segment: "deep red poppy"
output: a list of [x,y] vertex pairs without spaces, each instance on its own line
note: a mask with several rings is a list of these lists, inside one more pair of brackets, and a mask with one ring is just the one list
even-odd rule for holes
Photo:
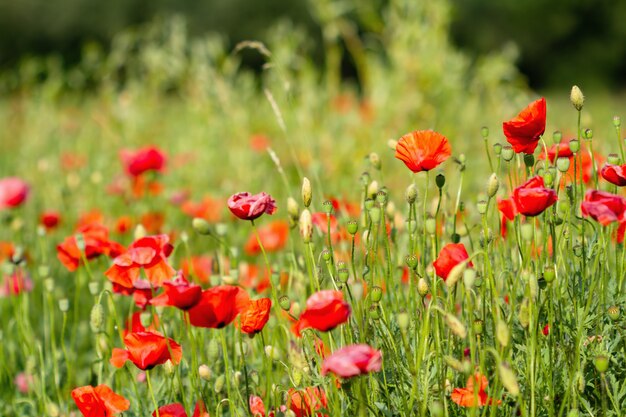
[[253,195],[247,192],[241,192],[231,196],[228,200],[228,206],[231,212],[237,217],[243,220],[253,220],[265,213],[272,215],[277,209],[275,200],[269,195],[263,192]]
[[380,371],[382,364],[382,353],[366,344],[358,344],[345,347],[335,352],[326,358],[323,362],[321,371],[323,376],[330,372],[342,378],[347,378],[372,372],[376,372]]
[[[108,229],[104,225],[97,223],[90,223],[77,229],[77,234],[81,234],[85,245],[84,249],[85,257],[90,260],[101,255],[105,255],[113,257],[117,256],[124,251],[124,247],[118,243],[109,240],[109,234]],[[75,271],[82,262],[82,256],[81,251],[78,247],[75,236],[73,235],[66,238],[62,243],[57,246],[57,257],[66,268],[70,271]]]
[[288,391],[288,408],[295,413],[296,417],[328,417],[328,415],[317,411],[326,409],[327,405],[327,400],[326,395],[323,389],[318,387],[308,387],[299,391],[291,387]]
[[221,328],[231,323],[247,306],[249,301],[249,297],[245,290],[240,287],[225,285],[210,288],[203,291],[200,299],[192,308],[188,310],[191,325],[208,328]]
[[18,268],[12,274],[5,275],[0,286],[0,297],[16,296],[24,292],[28,292],[32,291],[33,287],[33,283],[29,276],[23,268]]
[[621,187],[626,185],[626,165],[619,165],[605,164],[602,168],[600,172],[602,177],[609,182],[617,186]]
[[[442,248],[437,259],[433,263],[437,276],[441,277],[444,281],[447,280],[449,273],[455,266],[469,258],[469,256],[463,243],[449,243]],[[468,266],[473,267],[472,262],[469,262]]]
[[546,122],[546,102],[544,97],[531,103],[514,118],[506,122],[503,122],[503,130],[504,134],[516,153],[525,153],[532,154],[535,150],[541,135],[544,133]]
[[127,150],[122,150],[120,153],[120,157],[127,173],[132,177],[136,177],[148,171],[156,171],[160,172],[164,169],[166,161],[166,156],[161,150],[155,147],[145,147],[135,151]]
[[[571,152],[569,141],[564,141],[557,144],[555,144],[548,148],[548,158],[551,163],[555,162],[556,158],[564,157],[571,158],[573,155],[572,150]],[[545,159],[546,155],[545,154],[545,149],[542,149],[538,159]]]
[[507,232],[507,220],[512,222],[517,214],[517,210],[515,206],[515,203],[512,198],[506,199],[501,199],[499,196],[497,199],[497,204],[498,210],[502,213],[501,226],[501,234],[503,238],[506,238]]
[[[259,237],[266,252],[273,252],[280,251],[286,245],[289,233],[289,224],[283,220],[278,220],[262,226],[258,228]],[[261,253],[261,249],[258,242],[256,234],[253,231],[250,235],[244,247],[245,253],[251,256],[257,255]]]
[[194,306],[200,300],[202,293],[202,287],[198,285],[189,283],[182,273],[179,272],[177,276],[172,280],[163,282],[164,293],[150,300],[151,305],[172,306],[183,310],[187,310]]
[[130,402],[122,396],[117,394],[110,388],[106,385],[102,384],[96,387],[88,386],[78,387],[71,391],[71,395],[81,413],[85,417],[110,417],[128,410],[130,406]]
[[241,312],[240,319],[240,327],[241,331],[250,335],[253,335],[261,331],[269,319],[272,302],[270,298],[262,298],[255,300],[250,300],[245,309]]
[[419,130],[403,135],[399,140],[396,147],[395,157],[403,161],[408,168],[414,173],[432,170],[451,156],[451,147],[446,137],[439,133],[429,130]]
[[138,311],[133,313],[130,319],[126,321],[124,330],[123,331],[123,335],[124,337],[130,333],[149,332],[158,333],[159,321],[157,314],[153,314],[151,322],[149,326],[145,327],[142,323],[141,319],[142,311]]
[[142,267],[150,283],[156,287],[160,287],[164,281],[174,277],[176,272],[167,262],[166,259],[170,254],[174,247],[169,243],[169,237],[165,235],[143,237],[135,242],[128,248],[128,250],[114,259],[113,265],[104,273],[111,281],[127,288],[132,288],[134,284],[139,278]]
[[115,282],[112,283],[112,291],[117,294],[128,296],[132,296],[136,306],[142,309],[146,308],[153,296],[154,287],[151,283],[143,279],[137,279],[130,288],[121,285]]
[[298,337],[301,331],[308,328],[313,328],[320,331],[327,331],[331,330],[347,321],[350,315],[351,311],[350,305],[345,301],[341,291],[331,290],[322,290],[315,293],[309,297],[306,303],[306,309],[301,315],[298,321],[294,326],[294,331]]
[[[486,377],[478,372],[468,378],[465,388],[455,388],[452,393],[451,396],[452,401],[463,407],[474,407],[478,406],[480,407],[494,403],[494,399],[488,397],[487,393],[485,391],[488,385],[488,381]],[[480,385],[476,388],[477,392],[475,394],[475,383]],[[501,404],[500,399],[495,404]]]
[[40,217],[40,224],[46,228],[47,230],[51,230],[56,228],[59,224],[61,219],[60,212],[49,210],[42,213]]
[[0,180],[0,210],[8,208],[14,208],[19,206],[25,202],[29,194],[30,189],[27,183],[18,177],[7,177]]
[[604,226],[616,221],[622,222],[626,221],[626,201],[623,197],[599,190],[589,190],[585,195],[584,200],[581,204],[581,210],[583,215],[591,217]]
[[518,212],[526,216],[536,216],[542,213],[547,208],[555,204],[558,199],[556,192],[552,189],[545,188],[543,178],[540,176],[535,176],[520,186],[514,189],[512,197],[515,203]]
[[[183,405],[176,403],[160,406],[158,410],[160,417],[187,417],[188,415],[185,410]],[[203,403],[200,399],[196,404],[192,417],[210,417]],[[157,416],[156,410],[152,414],[153,417]]]
[[550,331],[550,326],[551,325],[547,324],[542,328],[542,334],[547,337],[549,335]]
[[148,370],[169,360],[174,364],[178,364],[182,358],[182,347],[172,339],[164,337],[157,333],[149,332],[137,332],[135,333],[128,333],[124,338],[124,343],[127,349],[114,348],[111,355],[110,363],[117,368],[121,368],[127,360],[132,361],[140,370]]

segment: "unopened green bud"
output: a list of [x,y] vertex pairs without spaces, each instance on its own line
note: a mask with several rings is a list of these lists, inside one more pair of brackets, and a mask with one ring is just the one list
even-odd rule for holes
[[287,202],[287,212],[290,217],[294,219],[298,219],[299,215],[299,208],[297,203],[295,199],[291,197],[288,197]]
[[409,232],[410,233],[414,233],[417,228],[417,222],[414,220],[408,220],[407,223],[407,229]]
[[60,311],[64,313],[66,313],[69,309],[69,301],[67,298],[63,298],[58,301]]
[[594,364],[598,372],[603,373],[607,372],[607,371],[609,367],[610,360],[608,356],[604,355],[597,355],[594,360]]
[[321,255],[322,259],[326,262],[330,262],[331,258],[331,254],[330,250],[326,249],[324,249],[321,253]]
[[289,311],[291,306],[291,301],[288,296],[284,295],[283,295],[279,297],[279,305],[283,311]]
[[225,376],[223,373],[216,378],[214,385],[214,391],[219,394],[222,390],[224,386],[225,382]]
[[382,298],[382,294],[383,294],[382,288],[378,286],[374,286],[371,291],[370,296],[371,301],[375,303],[379,303]]
[[620,308],[617,306],[612,306],[608,308],[608,315],[610,319],[614,322],[618,321],[620,317]]
[[103,330],[104,322],[104,309],[101,304],[98,303],[93,306],[91,310],[90,317],[90,324],[91,328],[94,333],[98,333]]
[[420,296],[424,297],[428,294],[429,290],[429,288],[428,284],[424,278],[420,278],[417,285],[417,289]]
[[207,347],[207,357],[209,361],[209,363],[214,363],[217,359],[219,355],[220,351],[219,345],[216,339],[211,339],[208,344]]
[[211,233],[211,229],[210,225],[205,219],[196,217],[192,221],[192,226],[195,231],[199,234],[204,235],[210,235]]
[[302,198],[305,208],[308,208],[310,206],[312,198],[312,189],[311,184],[308,178],[304,177],[303,179],[301,193]]
[[569,148],[572,153],[577,153],[580,149],[580,144],[578,140],[576,139],[571,139],[569,142]]
[[550,171],[546,171],[543,175],[543,176],[545,187],[550,188],[552,187],[554,181],[554,177]]
[[416,255],[408,255],[405,257],[405,261],[408,267],[414,270],[417,267],[418,263],[418,259]]
[[473,286],[475,282],[476,278],[476,272],[473,268],[468,268],[464,270],[463,275],[463,279],[466,289],[470,290]]
[[383,206],[387,204],[387,192],[383,190],[380,190],[376,195],[376,201],[379,205]]
[[574,85],[571,90],[570,95],[570,101],[577,111],[581,111],[583,107],[584,101],[584,96],[582,92],[578,86]]
[[473,330],[476,335],[481,335],[483,332],[484,328],[484,324],[483,320],[477,319],[473,321]]
[[98,295],[100,288],[100,283],[96,281],[90,281],[88,284],[88,288],[91,295],[94,296]]
[[370,209],[369,208],[369,213],[372,223],[376,224],[380,222],[381,215],[381,211],[380,207],[376,206],[375,206]]
[[527,328],[529,324],[530,316],[530,311],[528,299],[524,299],[521,304],[520,306],[518,318],[520,323],[522,327]]
[[376,202],[372,199],[369,198],[364,201],[364,205],[365,209],[369,211],[370,210],[374,207],[375,203]]
[[281,352],[280,351],[277,347],[270,345],[266,345],[264,349],[264,351],[266,355],[269,359],[276,360],[280,360],[281,356]]
[[619,128],[621,125],[621,118],[618,116],[614,116],[613,119],[613,125],[617,128]]
[[360,177],[361,184],[363,187],[367,187],[367,186],[370,182],[371,178],[369,173],[367,172],[363,172]]
[[507,363],[502,362],[499,366],[499,371],[500,377],[502,384],[513,397],[517,397],[520,393],[520,389],[517,380],[517,378],[514,372]]
[[436,177],[435,180],[437,187],[440,189],[444,187],[446,180],[445,176],[443,174],[439,173]]
[[445,282],[447,287],[450,288],[454,287],[456,283],[460,280],[467,266],[467,262],[463,261],[457,264],[451,269]]
[[374,169],[379,170],[381,169],[381,161],[379,155],[376,153],[373,152],[369,154],[368,158],[370,163]]
[[347,283],[347,282],[349,278],[349,273],[348,269],[344,267],[345,268],[339,268],[338,271],[338,281],[344,284]]
[[53,278],[46,278],[44,281],[44,287],[48,293],[53,291],[55,286],[55,282]]
[[554,265],[545,265],[543,273],[543,277],[547,283],[549,283],[553,282],[556,277],[556,273]]
[[445,354],[444,359],[444,360],[448,366],[458,372],[463,372],[464,368],[464,367],[463,363],[459,360],[451,356]]
[[438,401],[433,401],[430,407],[430,415],[433,417],[442,417],[444,414],[444,407],[442,403]]
[[524,155],[523,159],[526,167],[531,168],[534,166],[535,159],[533,154],[524,154]]
[[487,193],[489,197],[489,198],[493,198],[496,194],[499,188],[499,183],[497,175],[494,173],[492,173],[487,182]]
[[416,185],[412,184],[407,187],[407,188],[405,192],[405,197],[406,201],[410,204],[412,204],[416,201],[417,197],[417,190]]
[[515,154],[515,153],[513,149],[510,145],[505,145],[502,150],[502,152],[501,154],[503,159],[508,162],[512,160]]
[[489,131],[488,127],[484,126],[481,129],[481,136],[486,140],[489,135]]
[[163,364],[163,368],[166,373],[167,374],[172,375],[175,371],[175,366],[173,362],[169,359]]

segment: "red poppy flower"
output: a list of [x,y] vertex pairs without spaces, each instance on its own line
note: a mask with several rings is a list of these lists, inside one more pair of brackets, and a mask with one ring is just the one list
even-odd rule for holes
[[325,376],[329,371],[342,378],[347,378],[371,372],[376,372],[380,371],[382,363],[382,353],[366,344],[358,344],[345,347],[335,352],[323,361],[321,372]]
[[19,268],[12,273],[4,276],[2,284],[0,286],[0,297],[16,296],[24,292],[28,292],[32,291],[33,287],[33,283],[29,276],[23,269]]
[[142,310],[146,308],[153,296],[153,291],[154,289],[151,283],[142,279],[137,279],[132,285],[132,287],[126,287],[114,282],[112,284],[112,291],[117,294],[128,296],[132,296],[136,306],[142,309]]
[[515,203],[518,212],[526,216],[536,216],[542,213],[547,208],[553,205],[558,199],[557,195],[555,191],[544,187],[544,182],[543,178],[539,176],[535,176],[522,185],[514,189],[512,197]]
[[160,172],[164,169],[166,161],[166,156],[162,151],[155,147],[146,147],[135,151],[125,150],[120,151],[120,157],[127,173],[132,177],[136,177],[148,171],[156,171]]
[[275,200],[269,195],[263,192],[253,195],[247,192],[241,192],[231,196],[228,200],[228,206],[231,212],[237,217],[244,220],[253,220],[265,213],[272,215],[276,210]]
[[172,339],[164,337],[157,333],[149,332],[128,333],[124,338],[124,343],[127,349],[114,348],[111,355],[110,363],[117,368],[121,368],[127,360],[132,361],[140,370],[148,370],[169,360],[174,364],[178,364],[182,358],[182,347]]
[[320,331],[328,331],[347,321],[350,315],[351,311],[350,305],[344,300],[342,291],[328,290],[323,290],[315,293],[309,297],[306,303],[306,308],[295,325],[294,330],[298,337],[301,331],[308,328],[313,328]]
[[249,405],[250,413],[255,417],[259,416],[264,417],[265,417],[265,407],[263,401],[260,397],[255,395],[251,395],[249,399]]
[[221,218],[221,213],[223,206],[223,201],[221,200],[212,198],[207,196],[202,199],[202,201],[197,203],[189,200],[182,203],[181,210],[187,215],[193,218],[202,218],[210,222],[218,222]]
[[[188,415],[185,410],[183,405],[176,403],[166,405],[159,407],[158,411],[160,417],[187,417]],[[210,417],[204,406],[204,404],[200,399],[195,406],[193,417]],[[151,416],[156,417],[157,415],[155,410]]]
[[167,235],[156,235],[142,238],[134,242],[128,249],[128,250],[114,259],[113,264],[104,274],[113,282],[131,289],[139,277],[142,267],[151,285],[156,287],[160,287],[164,281],[174,277],[176,271],[167,263],[166,259],[170,254],[173,248]]
[[502,199],[498,197],[497,200],[497,204],[498,210],[502,213],[501,226],[501,234],[503,238],[506,238],[507,232],[507,220],[512,222],[517,214],[516,206],[512,198],[506,199]]
[[186,276],[191,276],[195,278],[202,283],[209,283],[210,278],[212,271],[213,265],[213,261],[211,257],[204,255],[200,256],[192,256],[190,260],[188,258],[184,258],[181,263],[181,268],[183,272]]
[[122,396],[115,393],[106,385],[103,384],[96,387],[88,386],[79,387],[72,390],[71,395],[81,413],[85,417],[109,417],[122,412],[128,410],[130,406],[130,402]]
[[123,215],[125,216],[120,216],[117,220],[115,224],[115,231],[120,234],[124,234],[131,230],[133,223],[132,218],[129,216]]
[[[480,407],[494,403],[494,399],[488,397],[486,390],[488,383],[487,378],[479,373],[476,373],[468,378],[465,388],[455,388],[452,393],[451,396],[452,401],[463,407],[473,407],[480,406]],[[479,384],[475,394],[475,384]],[[498,405],[502,402],[498,399],[497,403]]]
[[626,220],[626,215],[625,211],[626,207],[626,201],[623,197],[606,192],[597,190],[589,190],[585,195],[584,201],[581,204],[581,210],[583,215],[592,217],[595,220],[604,226],[616,221],[623,222]]
[[124,337],[130,333],[149,332],[158,333],[159,321],[157,314],[153,314],[151,322],[149,326],[145,327],[142,323],[141,317],[142,313],[141,311],[137,311],[133,313],[130,319],[126,321],[124,330],[123,331],[123,335]]
[[250,146],[255,152],[260,153],[265,152],[270,145],[270,141],[268,137],[262,134],[255,134],[250,137]]
[[603,178],[609,182],[620,187],[625,186],[626,184],[626,165],[618,166],[620,165],[605,164],[602,168],[600,173]]
[[46,211],[41,214],[40,219],[40,224],[44,226],[47,230],[51,230],[55,228],[59,225],[61,218],[60,214],[56,211],[50,211]]
[[[469,256],[464,245],[461,243],[453,244],[455,243],[449,243],[442,248],[437,259],[433,263],[437,276],[441,277],[444,281],[447,280],[449,273],[455,266],[469,258]],[[473,267],[472,262],[469,262],[468,266]]]
[[[557,158],[563,157],[572,158],[573,154],[570,148],[569,141],[563,141],[548,148],[548,158],[551,163],[554,163]],[[539,159],[545,159],[546,155],[545,154],[545,149],[542,149],[540,156],[539,154]]]
[[[113,257],[117,256],[125,250],[119,243],[108,240],[109,233],[108,230],[104,225],[96,223],[92,223],[81,227],[77,230],[77,234],[81,234],[84,242],[84,249],[85,257],[90,260],[101,255],[105,255]],[[57,257],[70,272],[76,270],[82,261],[82,253],[77,244],[75,235],[66,238],[62,243],[57,246]]]
[[506,122],[503,122],[503,130],[504,134],[516,153],[525,153],[532,154],[536,148],[541,135],[544,133],[546,121],[546,102],[544,97],[531,103],[514,118]]
[[200,299],[189,311],[190,323],[195,326],[209,328],[221,328],[231,323],[247,306],[249,301],[249,297],[245,290],[239,287],[224,285],[210,288],[203,291]]
[[551,325],[547,324],[542,328],[542,333],[544,336],[548,336],[550,331],[550,326]]
[[451,154],[451,148],[446,137],[440,134],[431,130],[420,130],[411,132],[401,137],[397,143],[395,157],[403,161],[408,168],[414,173],[431,170],[446,160]]
[[250,300],[246,308],[241,313],[240,319],[241,331],[250,335],[253,335],[261,331],[269,319],[270,311],[272,304],[271,298],[262,298],[257,300]]
[[[281,250],[286,244],[289,233],[289,225],[286,221],[278,220],[262,226],[258,228],[259,237],[266,252],[275,252]],[[244,247],[244,251],[251,256],[257,255],[261,253],[261,249],[258,242],[256,234],[252,233],[249,237]]]
[[327,407],[327,400],[326,395],[323,389],[316,387],[308,387],[302,390],[298,390],[291,388],[288,391],[288,408],[295,413],[296,417],[328,417],[328,415],[316,411],[323,410]]
[[151,305],[162,305],[172,306],[183,310],[187,310],[194,306],[200,299],[202,294],[202,287],[198,285],[189,283],[183,275],[180,272],[173,280],[163,282],[164,293],[150,300]]
[[8,208],[14,208],[19,206],[25,202],[29,193],[29,188],[28,184],[19,178],[15,177],[7,177],[0,180],[0,210]]

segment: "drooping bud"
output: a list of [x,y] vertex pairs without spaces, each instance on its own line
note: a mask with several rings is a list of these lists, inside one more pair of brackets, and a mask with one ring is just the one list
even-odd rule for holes
[[313,234],[313,230],[312,217],[310,212],[308,209],[304,209],[300,216],[299,223],[299,227],[300,233],[303,239],[304,243],[310,243],[312,239]]
[[603,373],[607,372],[607,371],[609,367],[610,360],[608,356],[602,354],[595,357],[594,362],[594,364],[598,372]]
[[574,85],[571,90],[570,95],[570,101],[577,111],[581,111],[583,107],[584,101],[584,96],[582,92],[578,86]]
[[424,278],[421,278],[418,280],[417,289],[420,296],[424,297],[428,294],[429,290],[429,288],[428,284]]
[[211,369],[205,364],[201,364],[198,369],[198,373],[201,379],[207,381],[211,379],[212,373]]
[[436,176],[435,180],[437,187],[440,189],[444,187],[446,180],[445,176],[441,173],[440,173]]
[[210,225],[205,219],[196,217],[192,221],[192,226],[193,228],[198,234],[203,235],[210,235],[212,231]]
[[450,288],[454,287],[455,285],[463,275],[468,263],[464,261],[457,264],[451,269],[445,282],[447,287]]
[[312,198],[312,190],[310,182],[308,178],[304,176],[303,180],[301,193],[304,206],[307,208],[310,206]]
[[497,175],[494,173],[492,173],[488,180],[487,185],[487,193],[489,197],[489,198],[493,198],[496,194],[499,188],[499,183]]
[[101,304],[97,303],[92,307],[90,315],[90,323],[91,329],[94,333],[98,333],[103,330],[104,322],[104,309]]
[[524,154],[524,155],[523,159],[526,167],[531,168],[534,166],[535,159],[533,154]]

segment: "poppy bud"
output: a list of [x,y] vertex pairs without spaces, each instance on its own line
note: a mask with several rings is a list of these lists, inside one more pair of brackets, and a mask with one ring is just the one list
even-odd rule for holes
[[222,374],[217,377],[215,382],[214,385],[214,391],[219,394],[222,390],[224,386],[225,382],[225,376],[226,375]]
[[307,208],[310,206],[312,198],[312,190],[310,182],[308,178],[304,177],[303,180],[301,193],[304,206]]
[[538,283],[535,274],[531,272],[531,273],[528,274],[528,281],[530,294],[531,298],[535,300],[537,299],[538,291]]
[[463,275],[463,279],[466,289],[470,290],[473,286],[475,282],[476,278],[476,271],[473,269],[469,268],[464,270]]
[[298,219],[299,215],[299,210],[298,205],[295,199],[291,197],[288,197],[287,202],[287,212],[290,217],[294,219]]
[[533,167],[535,161],[534,159],[534,155],[532,154],[524,154],[524,155],[523,159],[526,167],[531,168]]
[[608,315],[610,319],[614,322],[618,321],[620,316],[620,308],[617,306],[612,306],[608,308]]
[[594,364],[598,372],[603,373],[604,373],[608,370],[609,366],[609,357],[605,355],[597,355],[594,360]]
[[575,256],[580,257],[583,255],[583,248],[581,244],[576,244],[578,245],[574,245],[573,250]]
[[435,180],[437,187],[440,189],[444,187],[446,180],[445,176],[443,174],[439,173],[436,177]]
[[61,312],[66,313],[69,309],[69,301],[67,298],[63,298],[58,301],[59,308]]
[[520,391],[519,385],[515,374],[508,364],[502,362],[499,366],[499,371],[500,377],[502,384],[513,397],[517,397],[519,395]]
[[430,235],[435,235],[436,233],[436,220],[433,218],[428,218],[427,220],[426,218],[425,226],[426,232]]
[[498,156],[500,156],[503,148],[501,143],[495,143],[493,146],[493,150],[495,155]]
[[467,329],[459,319],[455,316],[449,313],[446,313],[444,319],[446,324],[455,335],[461,339],[465,339],[467,335]]
[[147,232],[145,228],[142,224],[138,224],[135,228],[134,233],[134,240],[139,240],[147,236]]
[[372,198],[376,195],[379,190],[379,185],[377,181],[371,181],[368,186],[367,189],[367,195]]
[[380,190],[376,195],[376,201],[379,205],[383,206],[387,204],[387,192],[384,190]]
[[371,291],[370,296],[372,302],[377,303],[382,299],[382,288],[378,286],[374,286]]
[[362,173],[360,177],[361,184],[363,187],[367,187],[367,186],[370,182],[371,178],[369,173],[366,171]]
[[254,370],[252,370],[249,374],[250,379],[255,386],[258,386],[260,381],[260,378],[258,372]]
[[393,139],[389,139],[387,142],[387,146],[391,149],[395,151],[398,143],[398,141]]
[[580,144],[578,140],[576,139],[571,139],[569,142],[569,148],[572,153],[577,153],[580,149]]
[[417,197],[417,190],[416,185],[412,184],[407,187],[407,188],[405,192],[405,197],[406,201],[410,204],[412,204],[416,201]]
[[460,242],[460,238],[461,238],[460,234],[456,233],[454,233],[451,235],[451,239],[452,243],[456,243],[455,244]]
[[492,173],[487,182],[487,193],[489,197],[489,198],[493,198],[496,194],[499,188],[499,183],[497,175],[494,173]]
[[379,170],[381,169],[381,161],[379,155],[376,153],[373,152],[369,154],[368,157],[370,163],[374,169]]
[[508,346],[510,338],[510,332],[508,327],[505,321],[499,318],[496,325],[496,337],[499,343],[503,348]]
[[211,369],[205,364],[201,364],[198,369],[198,373],[201,379],[207,381],[211,379],[212,373]]
[[489,131],[488,127],[484,126],[481,129],[481,136],[486,140],[489,135]]
[[589,128],[588,128],[583,131],[583,137],[588,140],[592,140],[593,138],[593,130]]
[[216,361],[219,355],[220,351],[219,345],[216,339],[211,339],[208,344],[207,349],[207,356],[210,362],[212,363]]
[[553,174],[549,171],[546,171],[544,175],[543,176],[545,187],[550,188],[551,188],[553,184],[554,178]]
[[325,262],[329,262],[331,259],[331,253],[328,249],[324,249],[321,253],[322,258]]
[[543,276],[546,282],[549,283],[553,282],[556,276],[555,269],[554,265],[547,265],[544,267],[544,271]]
[[410,268],[414,270],[417,266],[418,262],[418,259],[416,255],[408,255],[405,257],[405,261],[407,265]]
[[512,160],[515,154],[514,150],[513,150],[512,146],[508,145],[505,145],[502,150],[502,152],[501,154],[503,159],[508,162]]
[[299,224],[300,233],[305,243],[310,243],[312,239],[313,231],[312,217],[310,212],[308,209],[304,209],[300,215]]
[[420,296],[424,297],[428,294],[429,290],[429,288],[428,284],[424,278],[420,278],[417,285],[417,289]]
[[[83,235],[80,233],[75,235],[75,240],[77,248],[82,252],[84,252],[85,248],[85,241]],[[18,255],[14,255],[14,259],[16,259],[16,256]],[[19,262],[13,261],[14,263],[18,263]]]
[[201,235],[210,235],[211,233],[211,229],[210,225],[205,219],[196,217],[192,221],[192,226],[194,230],[197,233]]
[[365,200],[364,205],[365,209],[369,211],[370,210],[374,207],[374,200],[369,198]]
[[482,215],[486,214],[488,206],[487,201],[483,200],[481,200],[477,202],[476,206],[478,213]]
[[570,166],[570,159],[566,157],[559,157],[556,162],[557,168],[561,173],[564,173],[568,171]]
[[241,371],[235,371],[232,376],[232,380],[233,384],[235,387],[239,387],[242,378],[242,374],[243,375]]
[[279,306],[285,311],[289,311],[291,306],[291,301],[288,296],[284,295],[279,298]]
[[562,132],[557,130],[553,132],[552,139],[554,144],[558,144],[561,142],[562,138]]
[[376,224],[380,222],[381,214],[381,212],[380,207],[376,206],[375,206],[370,209],[369,208],[369,213],[372,223]]
[[104,310],[101,304],[98,303],[93,306],[91,310],[90,317],[90,324],[91,328],[94,333],[99,333],[102,329],[104,325]]
[[475,319],[473,323],[473,330],[476,335],[480,335],[483,333],[484,327],[484,323],[482,320],[478,319]]
[[405,310],[401,310],[397,315],[397,322],[399,327],[403,332],[407,330],[410,322],[410,319],[408,314]]
[[570,95],[570,101],[577,111],[581,111],[583,107],[584,101],[584,96],[582,92],[578,86],[574,85],[571,90]]
[[379,320],[380,318],[380,310],[378,304],[373,304],[375,305],[370,306],[369,311],[369,317],[373,319],[374,320]]

